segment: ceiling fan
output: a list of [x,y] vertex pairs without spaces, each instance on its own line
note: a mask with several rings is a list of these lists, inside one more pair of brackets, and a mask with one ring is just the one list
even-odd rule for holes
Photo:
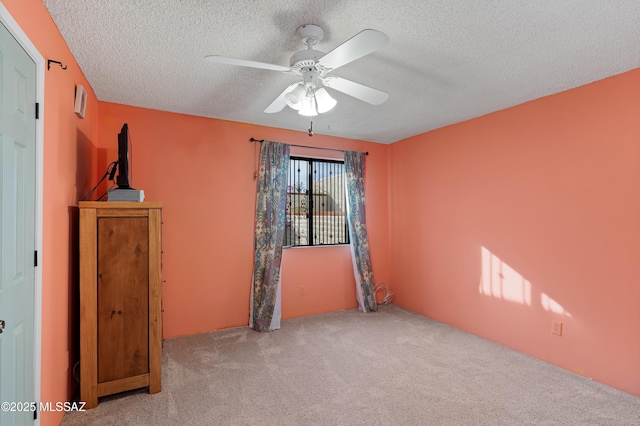
[[301,81],[290,85],[263,111],[267,113],[278,113],[287,105],[302,115],[311,116],[326,112],[333,108],[337,102],[324,87],[328,87],[373,105],[380,105],[388,99],[388,93],[330,74],[336,69],[375,51],[386,45],[390,40],[384,33],[371,29],[365,29],[326,54],[312,48],[323,38],[324,32],[318,25],[307,24],[299,27],[296,31],[307,48],[291,55],[289,67],[254,61],[214,55],[206,56],[205,60],[216,63],[256,68],[283,72],[301,77]]

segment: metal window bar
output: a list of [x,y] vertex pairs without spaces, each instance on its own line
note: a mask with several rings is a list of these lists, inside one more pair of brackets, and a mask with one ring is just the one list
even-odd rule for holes
[[308,245],[307,237],[308,235],[308,221],[306,216],[308,213],[308,206],[305,182],[308,181],[307,173],[308,167],[308,163],[305,159],[291,158],[290,165],[289,181],[287,191],[287,203],[286,220],[285,245],[298,246],[303,246]]
[[350,238],[348,219],[347,212],[348,207],[346,179],[346,169],[344,163],[341,166],[341,171],[343,175],[343,179],[340,185],[341,199],[343,203],[341,207],[343,222],[342,230],[343,232],[343,240],[349,242]]
[[343,162],[332,160],[321,160],[298,157],[291,157],[287,206],[287,228],[285,236],[285,245],[298,246],[328,245],[349,244],[349,236],[346,221],[345,176]]
[[318,196],[319,192],[318,183],[318,173],[319,163],[314,163],[314,171],[312,191],[313,191],[313,204],[312,219],[314,223],[314,237],[313,244],[317,245],[321,244],[322,239],[320,235],[319,236],[322,226],[322,222],[319,216],[322,206]]
[[312,177],[313,164],[311,160],[307,160],[308,162],[307,188],[308,200],[307,222],[308,236],[307,245],[313,246],[315,242],[314,239],[314,224],[315,220],[314,215],[314,210],[313,187],[312,183],[313,175]]

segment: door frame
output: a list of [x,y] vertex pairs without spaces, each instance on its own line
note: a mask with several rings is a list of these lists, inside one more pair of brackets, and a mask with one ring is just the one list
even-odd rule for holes
[[[27,54],[36,64],[36,101],[39,105],[39,118],[36,122],[36,169],[35,184],[36,188],[35,211],[35,249],[38,253],[38,264],[35,268],[34,315],[34,375],[35,379],[34,390],[36,402],[40,402],[41,394],[41,379],[42,303],[42,266],[43,198],[44,120],[44,82],[45,62],[44,58],[3,4],[0,2],[0,20],[22,47]],[[40,422],[40,414],[34,422],[34,425],[38,426]]]

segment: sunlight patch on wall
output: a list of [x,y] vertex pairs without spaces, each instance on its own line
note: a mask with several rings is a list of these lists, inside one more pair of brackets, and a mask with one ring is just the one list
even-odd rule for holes
[[564,309],[561,305],[544,293],[541,293],[541,303],[542,307],[546,310],[554,313],[561,314],[571,317],[571,314]]
[[482,275],[479,290],[480,294],[491,296],[515,303],[531,306],[531,283],[511,267],[484,247],[482,247],[481,260],[482,258]]

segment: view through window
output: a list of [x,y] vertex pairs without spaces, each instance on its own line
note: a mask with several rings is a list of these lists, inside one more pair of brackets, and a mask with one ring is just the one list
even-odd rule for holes
[[291,157],[287,200],[285,246],[309,246],[349,244],[349,237],[346,210],[346,199],[345,170],[343,161],[313,159],[297,157]]

